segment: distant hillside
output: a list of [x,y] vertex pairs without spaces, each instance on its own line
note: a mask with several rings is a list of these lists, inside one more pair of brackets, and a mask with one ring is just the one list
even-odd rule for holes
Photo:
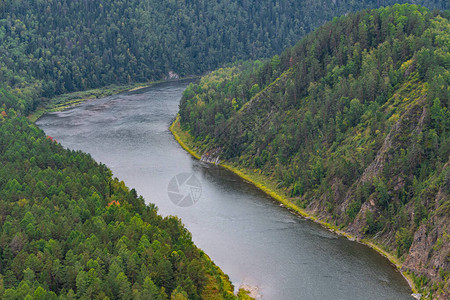
[[[381,0],[307,0],[303,1],[271,0],[258,1],[254,0],[163,1],[147,0],[85,1],[77,0],[44,0],[40,1],[2,0],[0,4],[0,87],[8,88],[17,96],[26,100],[23,107],[27,113],[33,110],[41,96],[51,97],[57,94],[120,83],[139,82],[166,78],[171,71],[182,76],[202,73],[237,59],[253,59],[271,56],[294,44],[300,37],[332,18],[352,11],[405,1]],[[431,8],[443,9],[448,3],[444,0],[421,0],[416,2]]]
[[450,33],[449,12],[431,12],[425,8],[413,5],[396,5],[391,7],[357,13],[335,19],[309,34],[293,47],[265,62],[248,63],[214,71],[186,89],[180,104],[180,119],[182,128],[193,136],[196,145],[205,157],[222,159],[262,180],[275,190],[288,196],[291,202],[324,220],[360,238],[369,238],[397,256],[405,269],[411,271],[416,285],[442,299],[449,298],[450,252]]

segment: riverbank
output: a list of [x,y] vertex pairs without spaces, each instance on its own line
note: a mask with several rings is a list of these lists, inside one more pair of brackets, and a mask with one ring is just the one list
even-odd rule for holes
[[[251,299],[245,291],[239,291],[239,295],[235,295],[236,291],[228,275],[223,272],[210,258],[206,253],[200,250],[201,256],[206,262],[206,264],[211,271],[208,271],[204,279],[203,288],[201,292],[201,299]],[[178,80],[172,80],[155,82],[151,82],[144,85],[136,86],[132,86],[128,85],[124,86],[118,86],[113,88],[109,87],[101,89],[79,92],[63,95],[57,98],[63,98],[65,101],[59,101],[62,105],[51,107],[52,111],[63,110],[73,106],[75,106],[89,100],[104,97],[118,93],[127,92],[132,92],[158,84],[167,82],[168,84],[162,87],[172,86],[172,82],[177,82],[173,85],[185,85],[185,83],[178,83],[177,81],[184,81],[188,83],[188,81],[196,79],[191,77]],[[135,97],[140,98],[140,93],[126,93],[127,97],[131,98]],[[43,112],[50,111],[50,107],[42,107]],[[71,130],[69,128],[63,131]],[[147,101],[138,101],[141,102],[149,102]],[[83,109],[81,108],[76,108],[75,111],[78,109]],[[39,119],[36,116],[35,120]],[[145,94],[147,91],[143,91]],[[204,261],[199,259],[198,261]],[[177,100],[179,99],[177,95]]]
[[[402,264],[396,257],[384,249],[373,240],[363,239],[358,239],[354,236],[340,229],[336,226],[319,219],[302,208],[293,203],[269,180],[262,175],[253,172],[232,164],[221,162],[219,165],[233,172],[246,181],[251,183],[278,202],[284,207],[300,216],[313,221],[319,224],[325,228],[339,235],[344,236],[350,240],[353,240],[363,244],[371,248],[389,260],[403,276],[408,283],[413,293],[417,293],[417,288],[411,275],[406,272],[401,271]],[[178,114],[176,118],[169,128],[177,142],[189,153],[197,159],[201,159],[201,154],[204,149],[200,149],[191,136],[186,132],[181,129]]]
[[194,79],[198,78],[198,76],[194,76],[171,80],[165,80],[153,81],[142,83],[138,83],[119,85],[111,85],[104,87],[82,91],[73,92],[59,95],[47,100],[31,114],[27,118],[34,123],[44,114],[48,112],[62,111],[80,104],[86,101],[93,100],[125,92],[131,92],[150,87],[156,84],[167,82]]

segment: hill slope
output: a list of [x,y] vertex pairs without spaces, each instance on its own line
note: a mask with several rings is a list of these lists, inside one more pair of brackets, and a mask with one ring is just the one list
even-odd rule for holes
[[266,62],[254,62],[219,70],[202,78],[199,84],[189,86],[180,102],[180,120],[182,128],[191,134],[197,147],[207,160],[222,159],[258,178],[290,198],[291,202],[324,220],[359,238],[369,238],[399,257],[405,270],[412,271],[417,286],[424,287],[443,298],[448,297],[450,268],[449,256],[450,240],[450,27],[449,13],[432,13],[425,8],[412,5],[396,5],[392,7],[362,12],[335,19],[308,35],[295,46]]
[[146,205],[143,199],[117,179],[111,177],[111,172],[106,166],[96,163],[88,154],[65,149],[23,118],[3,114],[0,126],[0,299],[105,299],[169,299],[235,299],[232,286],[228,279],[192,241],[190,234],[176,217],[161,218],[154,205]]
[[[49,0],[37,1],[5,0],[0,2],[0,84],[10,88],[18,96],[29,95],[24,107],[27,113],[34,109],[39,98],[116,83],[139,82],[162,79],[174,72],[182,76],[202,73],[234,60],[265,57],[278,53],[308,32],[335,16],[362,9],[391,4],[399,1],[389,0],[367,0],[359,1],[337,0],[310,0],[304,1],[274,0],[176,1],[134,0],[98,1],[59,1]],[[417,3],[424,4],[431,8],[445,8],[445,0],[418,0]]]

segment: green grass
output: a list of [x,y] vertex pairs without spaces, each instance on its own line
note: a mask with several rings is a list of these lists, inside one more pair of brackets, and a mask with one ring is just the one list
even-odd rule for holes
[[88,90],[69,93],[56,96],[43,102],[43,104],[39,107],[28,117],[30,121],[34,122],[47,112],[57,111],[61,111],[66,109],[77,105],[83,102],[88,100],[100,98],[108,96],[133,89],[139,87],[145,87],[150,86],[154,84],[154,82],[148,82],[150,83],[142,84],[112,85],[101,88],[93,89]]
[[[192,149],[193,142],[192,138],[188,133],[183,131],[180,126],[179,118],[180,118],[178,114],[176,118],[169,128],[173,135],[176,140],[181,146],[184,149],[194,157],[200,161],[201,157],[196,151]],[[186,144],[190,144],[189,146]]]
[[[158,81],[154,81],[143,83],[136,83],[120,85],[110,85],[105,87],[63,94],[41,102],[44,103],[40,106],[30,115],[28,117],[31,122],[36,122],[41,116],[47,112],[61,111],[79,104],[83,103],[84,101],[101,98],[128,91],[133,91],[152,86],[158,83],[165,82],[165,80]],[[185,80],[189,78],[181,78]],[[188,77],[191,78],[198,78],[196,77]]]

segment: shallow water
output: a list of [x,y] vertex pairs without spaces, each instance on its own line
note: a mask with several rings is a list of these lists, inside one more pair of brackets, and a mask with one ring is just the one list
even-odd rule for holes
[[[37,125],[66,147],[90,153],[94,158],[110,167],[114,174],[150,202],[156,203],[162,215],[174,215],[179,216],[192,234],[194,242],[210,256],[230,278],[237,288],[244,283],[258,287],[264,299],[412,299],[408,285],[399,272],[384,258],[369,248],[336,235],[309,221],[299,218],[280,206],[259,190],[227,170],[197,161],[184,151],[173,138],[168,128],[177,113],[179,100],[188,82],[171,82],[157,85],[153,87],[87,102],[63,112],[49,113],[38,120]],[[182,207],[173,204],[168,195],[168,185],[172,178],[181,173],[193,173],[202,188],[195,191],[201,195],[194,206]]]

